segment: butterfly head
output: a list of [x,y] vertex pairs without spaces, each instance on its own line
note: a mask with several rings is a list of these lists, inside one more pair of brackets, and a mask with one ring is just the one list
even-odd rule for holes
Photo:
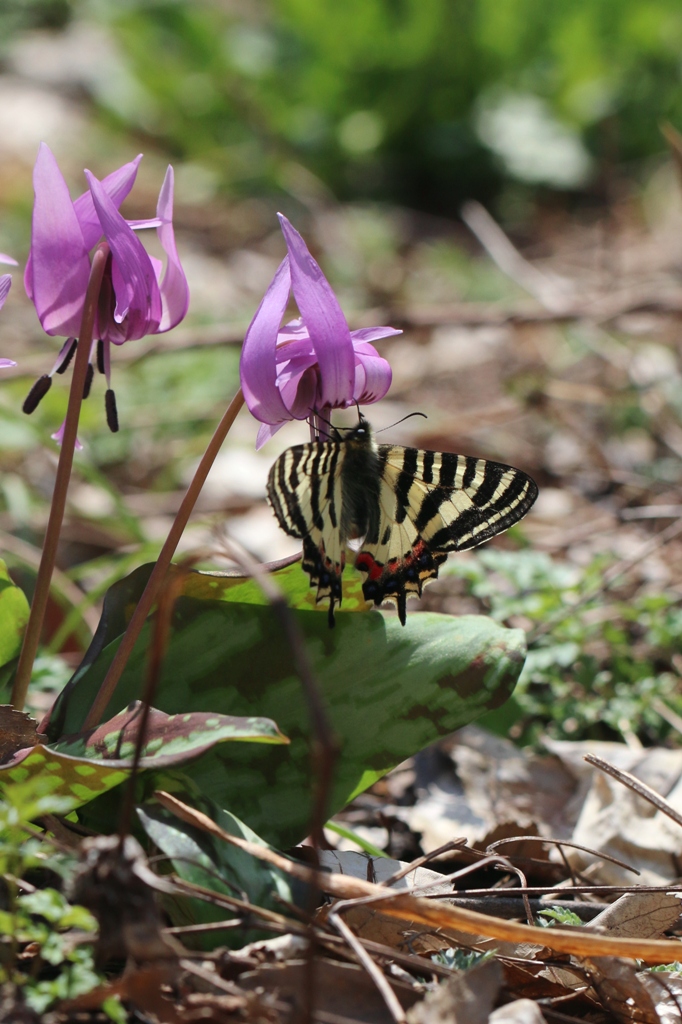
[[375,443],[372,429],[369,423],[362,414],[360,414],[358,423],[355,427],[351,428],[345,433],[344,440],[347,445],[357,448],[373,448]]

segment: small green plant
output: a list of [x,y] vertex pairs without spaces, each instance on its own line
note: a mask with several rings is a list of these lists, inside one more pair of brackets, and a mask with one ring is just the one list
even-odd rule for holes
[[662,700],[680,715],[679,677],[674,668],[675,655],[681,650],[682,610],[679,594],[672,590],[653,595],[622,584],[609,589],[602,588],[604,574],[613,561],[601,555],[584,568],[551,559],[547,554],[527,549],[515,552],[489,549],[465,559],[452,559],[442,573],[463,580],[467,590],[495,620],[525,628],[530,649],[513,697],[505,709],[504,733],[511,727],[513,738],[526,743],[537,742],[544,732],[556,738],[620,738],[625,731],[638,734],[647,744],[664,742],[670,729],[657,710]]
[[495,957],[495,950],[488,950],[484,952],[479,952],[461,948],[448,948],[434,953],[432,957],[433,961],[452,970],[465,971],[482,964]]
[[563,926],[581,926],[583,923],[579,916],[572,911],[566,908],[556,907],[552,907],[547,909],[539,911],[536,923],[542,927],[553,927],[557,924]]
[[[97,927],[96,921],[85,907],[71,904],[60,890],[49,884],[38,887],[47,880],[60,885],[60,877],[72,872],[75,858],[54,848],[48,837],[29,823],[47,814],[61,814],[70,811],[71,801],[50,792],[55,780],[47,778],[5,787],[0,802],[0,872],[3,882],[0,901],[0,984],[15,986],[19,997],[35,1012],[42,1013],[61,1000],[73,998],[99,985],[104,978],[95,971],[92,944]],[[123,1020],[120,1004],[113,1000],[110,1007],[112,1020]]]

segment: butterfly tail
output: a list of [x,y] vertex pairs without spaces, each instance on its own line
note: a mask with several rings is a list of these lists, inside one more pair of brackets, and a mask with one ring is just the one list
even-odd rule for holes
[[304,537],[302,567],[309,575],[312,587],[317,586],[316,603],[329,599],[328,620],[330,628],[335,626],[334,610],[336,606],[341,607],[342,599],[342,575],[345,563],[345,554],[341,554],[339,562],[332,560],[326,553],[322,542],[317,546],[310,536]]

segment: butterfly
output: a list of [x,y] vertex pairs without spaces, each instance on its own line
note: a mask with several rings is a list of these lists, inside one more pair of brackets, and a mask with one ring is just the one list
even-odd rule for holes
[[[302,568],[309,574],[311,587],[317,587],[316,602],[329,599],[329,626],[334,627],[334,607],[342,603],[342,576],[348,552],[355,560],[355,567],[364,575],[363,592],[366,600],[378,606],[387,600],[395,602],[401,624],[406,623],[406,600],[409,593],[421,596],[424,583],[438,576],[438,570],[450,551],[469,549],[509,528],[526,514],[537,498],[538,488],[528,475],[512,467],[478,458],[377,443],[368,421],[361,414],[358,425],[342,433],[334,427],[331,439],[293,446],[277,459],[269,472],[267,498],[283,531],[303,541]],[[349,541],[358,550],[349,552]]]

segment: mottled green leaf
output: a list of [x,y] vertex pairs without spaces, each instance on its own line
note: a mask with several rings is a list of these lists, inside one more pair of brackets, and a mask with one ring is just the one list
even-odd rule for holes
[[[88,733],[65,736],[50,745],[39,744],[17,751],[10,760],[0,766],[0,785],[7,782],[24,782],[37,777],[56,779],[50,793],[71,798],[75,807],[81,806],[124,781],[130,772],[143,705],[136,701],[125,711]],[[272,721],[257,717],[242,718],[205,712],[170,715],[151,708],[145,732],[145,740],[139,766],[141,770],[177,766],[208,751],[216,744],[228,741],[250,741],[279,744],[288,742]]]
[[[394,617],[374,612],[340,615],[335,630],[328,629],[326,614],[296,609],[293,614],[306,639],[308,655],[342,746],[328,812],[332,814],[402,760],[506,700],[515,685],[525,657],[525,638],[521,630],[509,630],[486,618],[475,616],[457,618],[429,613],[409,613],[406,628]],[[204,710],[207,706],[221,714],[271,717],[292,740],[289,748],[216,748],[183,770],[221,806],[229,808],[269,841],[281,848],[299,840],[309,831],[311,782],[309,715],[292,652],[270,607],[262,605],[184,596],[176,602],[169,644],[156,701],[169,714]],[[116,650],[117,640],[89,653],[90,664],[76,675],[56,704],[48,731],[52,739],[78,730]],[[146,625],[106,713],[112,715],[140,694],[143,684],[150,633]],[[120,612],[112,607],[110,622]]]

